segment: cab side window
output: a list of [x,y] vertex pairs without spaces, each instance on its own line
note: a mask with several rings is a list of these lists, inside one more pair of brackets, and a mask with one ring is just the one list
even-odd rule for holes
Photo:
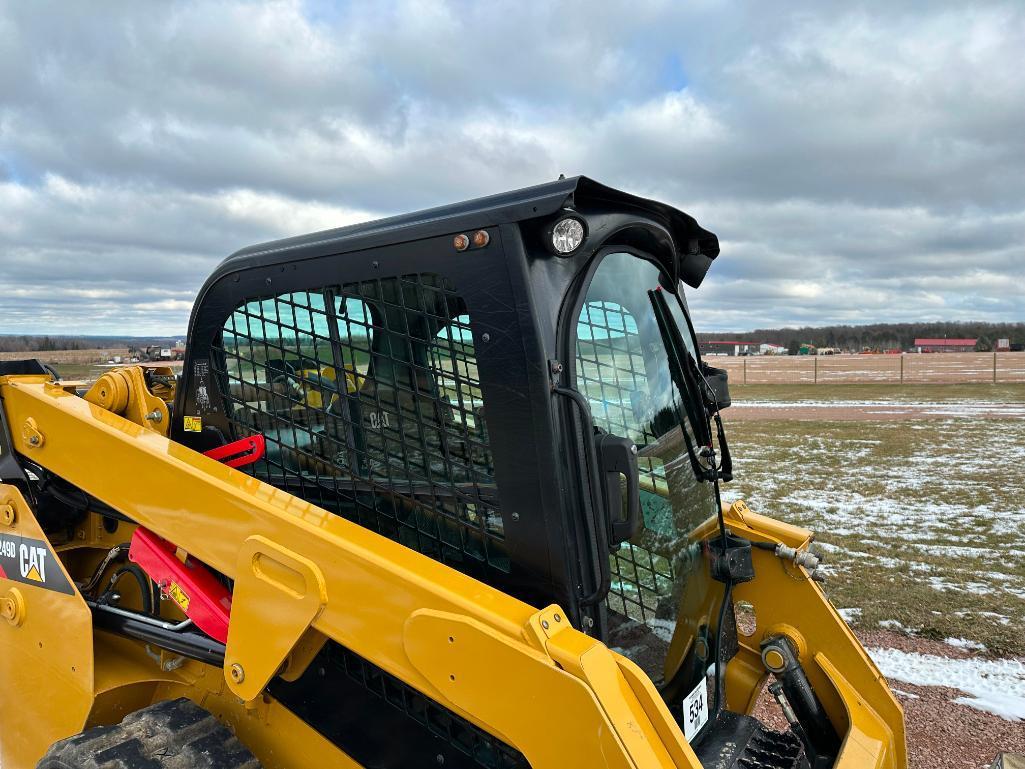
[[322,288],[246,302],[231,315],[222,330],[222,384],[236,438],[259,431],[268,444],[266,458],[249,469],[255,475],[432,556],[471,571],[477,566],[508,568],[474,344],[471,319],[464,302],[444,278],[431,274],[415,274]]
[[[325,415],[342,385],[352,386],[367,371],[372,331],[369,323],[361,322],[369,312],[363,303],[334,296],[330,291],[286,293],[272,298],[250,301],[236,309],[222,329],[224,395],[231,411],[229,415],[241,434],[260,432],[268,442],[267,458],[260,470],[269,478],[283,476],[293,469],[318,441],[326,421]],[[346,333],[345,346],[332,344],[343,327]]]

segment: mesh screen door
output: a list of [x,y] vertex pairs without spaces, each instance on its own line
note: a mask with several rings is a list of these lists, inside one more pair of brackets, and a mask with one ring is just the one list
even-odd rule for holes
[[251,300],[236,309],[224,326],[220,348],[223,359],[218,376],[236,437],[262,432],[268,446],[266,458],[248,469],[251,473],[467,573],[479,575],[493,569],[509,571],[470,318],[463,301],[444,278],[425,272]]
[[[603,257],[592,277],[576,322],[576,388],[587,398],[596,427],[632,441],[638,448],[639,486],[643,525],[637,537],[623,544],[611,556],[612,585],[606,602],[611,611],[650,624],[675,617],[682,589],[680,556],[688,552],[689,533],[714,511],[714,498],[708,485],[698,482],[691,468],[683,430],[688,428],[680,392],[670,373],[668,350],[654,310],[658,292],[665,291],[658,267],[651,262],[629,253],[609,253]],[[690,339],[689,326],[678,297],[662,294],[685,341]]]
[[[577,387],[588,399],[595,424],[607,432],[633,440],[639,447],[653,444],[658,440],[649,426],[640,422],[635,416],[636,407],[647,396],[648,374],[634,316],[620,304],[596,298],[584,304],[578,321],[577,338]],[[672,593],[673,571],[669,560],[634,542],[625,542],[610,556],[612,583],[607,601],[608,607],[625,616],[642,621],[654,618],[660,598]],[[668,516],[660,492],[664,493],[667,485],[664,464],[659,458],[638,457],[642,504],[646,527],[658,526],[655,518]]]

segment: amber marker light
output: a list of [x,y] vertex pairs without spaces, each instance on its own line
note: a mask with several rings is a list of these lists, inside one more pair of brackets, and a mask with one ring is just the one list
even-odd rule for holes
[[453,239],[453,246],[458,251],[465,251],[470,246],[470,240],[468,236],[464,234],[458,234]]
[[484,230],[479,230],[473,233],[472,241],[474,248],[481,248],[487,246],[490,240],[490,237],[488,232]]

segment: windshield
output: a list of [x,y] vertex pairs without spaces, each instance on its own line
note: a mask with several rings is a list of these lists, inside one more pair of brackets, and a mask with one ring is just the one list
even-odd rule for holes
[[[688,536],[694,527],[716,513],[712,485],[696,480],[682,431],[687,429],[693,442],[682,394],[671,376],[669,358],[649,292],[661,290],[689,353],[697,359],[693,334],[679,298],[663,288],[657,265],[629,253],[609,253],[602,259],[587,289],[576,327],[576,388],[588,399],[596,428],[630,439],[637,444],[643,529],[632,541],[621,544],[611,558],[612,586],[607,600],[613,644],[629,650],[629,639],[617,643],[617,636],[630,635],[639,653],[650,658],[636,660],[651,673],[660,672],[666,646],[671,638],[686,576],[694,568],[697,554],[688,545]],[[655,637],[638,644],[640,630]]]

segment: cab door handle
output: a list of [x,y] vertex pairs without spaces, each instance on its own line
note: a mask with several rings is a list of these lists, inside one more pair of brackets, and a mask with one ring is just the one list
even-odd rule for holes
[[[599,434],[596,439],[600,471],[604,481],[604,494],[608,516],[610,537],[609,542],[610,548],[615,549],[619,544],[632,538],[639,532],[642,523],[639,490],[639,475],[636,446],[632,440],[610,434]],[[626,477],[626,510],[623,516],[622,494],[620,476]]]

